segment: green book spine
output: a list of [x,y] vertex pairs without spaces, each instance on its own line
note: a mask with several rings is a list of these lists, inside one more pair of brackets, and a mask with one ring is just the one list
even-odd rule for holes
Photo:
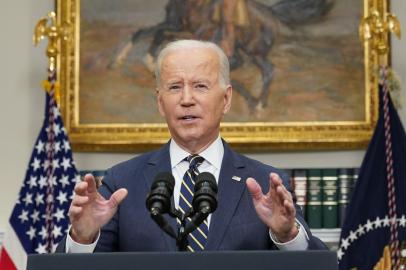
[[[352,195],[352,192],[355,187],[357,183],[359,174],[360,168],[353,168],[353,175],[352,186],[350,195],[351,193]],[[351,195],[350,196],[351,198]]]
[[321,169],[308,169],[307,190],[307,198],[306,217],[308,224],[311,228],[322,228],[322,200]]
[[349,203],[350,198],[350,194],[352,190],[353,186],[353,169],[345,168],[340,168],[338,171],[338,223],[341,228],[344,223],[345,217],[347,207]]
[[307,197],[307,170],[303,169],[295,169],[292,174],[293,178],[294,188],[294,193],[297,201],[296,202],[300,207],[303,215],[305,218],[306,213]]
[[322,206],[323,228],[338,228],[338,205],[337,186],[338,180],[337,173],[337,169],[323,169],[322,174],[322,187],[323,191]]

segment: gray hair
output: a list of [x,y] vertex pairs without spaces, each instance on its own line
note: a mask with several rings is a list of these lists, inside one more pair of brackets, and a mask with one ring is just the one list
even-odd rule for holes
[[167,44],[160,52],[157,58],[155,69],[155,73],[157,85],[158,87],[160,84],[160,79],[162,62],[165,56],[174,51],[186,49],[199,48],[205,48],[210,49],[217,53],[219,61],[219,82],[222,87],[226,88],[230,83],[230,74],[229,76],[230,71],[229,62],[227,57],[222,49],[216,44],[212,42],[197,40],[186,39],[180,40],[173,41]]

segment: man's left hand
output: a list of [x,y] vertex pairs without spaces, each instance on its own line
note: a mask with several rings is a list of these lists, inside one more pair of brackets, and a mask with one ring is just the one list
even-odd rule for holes
[[259,217],[269,228],[278,241],[282,242],[287,242],[295,238],[298,233],[298,229],[295,225],[296,210],[293,201],[291,193],[285,188],[279,175],[275,173],[271,173],[269,176],[269,180],[270,186],[269,191],[265,194],[263,194],[262,189],[255,179],[249,177],[246,182],[248,189],[251,193],[255,209]]

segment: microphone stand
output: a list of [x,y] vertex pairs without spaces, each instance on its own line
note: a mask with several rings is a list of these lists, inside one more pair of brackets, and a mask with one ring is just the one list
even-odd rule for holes
[[[204,207],[201,211],[195,212],[190,210],[184,214],[180,211],[172,206],[169,212],[169,216],[179,219],[181,223],[179,228],[177,234],[164,217],[158,209],[152,208],[150,214],[151,218],[156,222],[163,231],[176,240],[176,244],[179,251],[187,251],[188,240],[187,239],[188,234],[194,231],[208,216],[210,212],[210,207]],[[191,221],[188,223],[186,222],[189,217]]]
[[161,213],[154,208],[150,210],[152,211],[151,212],[150,215],[152,219],[156,222],[161,229],[169,235],[174,238],[177,239],[177,236],[174,230],[173,229]]
[[210,212],[204,212],[201,211],[197,212],[193,212],[192,215],[190,222],[186,225],[186,219],[190,216],[185,216],[181,221],[181,225],[178,231],[177,245],[180,251],[186,251],[188,243],[187,238],[188,234],[192,232],[200,226],[208,216]]

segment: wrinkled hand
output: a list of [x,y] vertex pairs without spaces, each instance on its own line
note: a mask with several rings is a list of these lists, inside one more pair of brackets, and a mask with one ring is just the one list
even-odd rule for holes
[[293,203],[292,195],[284,186],[280,177],[275,173],[271,173],[269,177],[270,186],[269,191],[265,194],[263,194],[260,186],[254,178],[248,178],[246,182],[249,191],[250,191],[255,209],[259,217],[270,229],[280,242],[287,242],[293,239],[298,234],[298,230],[295,224],[295,220],[296,210]]
[[77,183],[74,190],[75,192],[68,214],[72,225],[71,230],[71,236],[74,241],[83,244],[90,244],[94,241],[101,227],[107,223],[113,216],[117,210],[118,206],[127,195],[127,190],[123,188],[116,191],[112,194],[109,200],[104,199],[104,197],[98,193],[94,177],[90,174],[85,174],[84,181]]

